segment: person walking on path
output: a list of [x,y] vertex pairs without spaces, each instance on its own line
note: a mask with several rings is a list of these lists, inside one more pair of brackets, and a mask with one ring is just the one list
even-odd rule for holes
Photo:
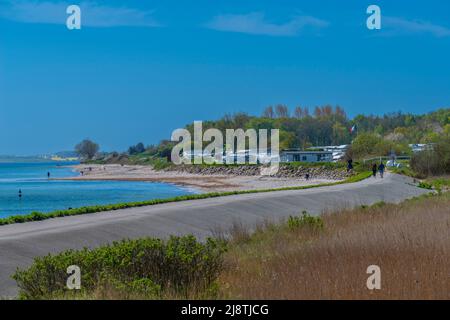
[[382,161],[378,167],[378,171],[380,172],[380,177],[383,178],[385,169],[385,165],[383,163]]
[[352,165],[353,160],[351,159],[350,159],[346,162],[348,163],[347,166],[347,173],[351,172],[353,169],[353,163]]
[[372,166],[372,169],[373,177],[376,178],[377,169],[377,165],[375,162]]

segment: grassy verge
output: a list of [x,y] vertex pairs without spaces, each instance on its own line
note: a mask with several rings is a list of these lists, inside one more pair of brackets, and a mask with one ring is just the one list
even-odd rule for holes
[[[450,237],[448,231],[450,223],[450,192],[437,195],[426,195],[397,204],[377,203],[371,206],[326,213],[319,217],[310,216],[305,212],[277,224],[263,224],[251,232],[244,228],[233,228],[230,240],[210,239],[204,243],[199,243],[191,236],[171,238],[167,241],[155,239],[127,240],[93,250],[69,251],[36,259],[33,265],[25,270],[18,270],[14,276],[21,290],[20,298],[39,299],[134,299],[195,298],[220,299],[450,299],[448,276],[450,272]],[[82,278],[80,291],[70,291],[66,289],[67,269],[71,265],[80,265]],[[378,265],[381,269],[381,290],[372,291],[367,289],[366,284],[369,276],[366,272],[369,265]]]
[[371,173],[369,172],[362,172],[343,181],[313,185],[269,189],[255,190],[234,191],[228,192],[217,192],[191,195],[181,196],[171,198],[150,200],[146,201],[104,205],[90,206],[65,210],[60,210],[48,213],[34,212],[27,215],[16,215],[0,219],[0,225],[4,225],[16,223],[21,223],[35,221],[39,221],[47,219],[68,216],[96,213],[106,211],[110,211],[128,208],[139,207],[179,201],[194,200],[210,198],[243,194],[268,192],[277,191],[298,190],[337,185],[347,183],[352,183],[360,181],[370,177]]
[[450,179],[447,175],[443,177],[436,177],[428,178],[423,181],[422,180],[419,184],[419,188],[420,187],[431,190],[433,189],[439,192],[448,191],[450,188]]
[[[321,216],[322,222],[312,221],[306,224],[295,224],[294,228],[288,224],[264,227],[247,237],[240,236],[238,240],[230,244],[225,259],[227,267],[219,277],[220,297],[236,299],[450,299],[450,284],[447,279],[450,272],[450,237],[448,232],[450,224],[450,193],[443,193],[439,195],[429,195],[416,198],[397,205],[380,203],[367,207],[328,213]],[[369,276],[366,272],[369,265],[378,265],[381,269],[381,290],[372,291],[367,289],[366,282]]]
[[389,168],[389,172],[390,171],[394,173],[403,175],[408,176],[414,178],[423,178],[412,170],[409,166],[403,166],[399,168],[393,167],[395,168]]

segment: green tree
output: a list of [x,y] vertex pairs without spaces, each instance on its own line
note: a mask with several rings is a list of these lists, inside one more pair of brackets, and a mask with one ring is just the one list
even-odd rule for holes
[[448,124],[446,124],[443,130],[444,130],[444,134],[447,136],[450,136],[450,123]]
[[278,118],[285,118],[289,117],[289,111],[287,106],[286,105],[278,104],[275,109],[276,114]]
[[342,144],[346,143],[349,139],[349,131],[342,123],[338,122],[336,122],[333,126],[333,144]]
[[139,154],[145,152],[145,148],[143,143],[139,142],[141,143],[135,144],[137,145],[131,146],[129,147],[128,152],[130,155]]
[[365,156],[374,154],[376,151],[376,145],[382,140],[381,137],[373,133],[363,132],[365,133],[360,133],[354,140],[352,144],[352,150],[355,157],[359,158]]
[[297,143],[296,145],[297,140],[294,133],[285,131],[284,130],[280,130],[279,136],[280,140],[280,144],[279,146],[280,150],[288,149],[298,147]]
[[81,142],[75,146],[75,150],[78,155],[83,158],[88,160],[92,159],[99,150],[99,145],[89,139],[86,139]]
[[264,111],[263,110],[263,114],[262,117],[267,118],[273,119],[275,114],[272,106],[267,106],[269,107],[266,107]]

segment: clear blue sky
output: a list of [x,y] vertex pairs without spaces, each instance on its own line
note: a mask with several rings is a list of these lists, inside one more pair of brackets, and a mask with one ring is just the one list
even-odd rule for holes
[[[131,144],[141,141],[148,144],[170,137],[171,131],[195,120],[216,119],[226,113],[241,111],[259,115],[264,107],[270,104],[284,103],[292,108],[298,105],[313,107],[324,104],[342,105],[350,115],[398,111],[422,113],[450,105],[450,2],[434,0],[421,1],[303,0],[151,0],[69,1],[0,0],[0,154],[37,154],[70,149],[83,138],[89,137],[100,143],[103,150],[124,150]],[[69,31],[65,25],[65,8],[70,4],[79,4],[82,10],[82,30]],[[366,9],[371,3],[380,5],[382,12],[382,31],[369,31],[366,27]]]

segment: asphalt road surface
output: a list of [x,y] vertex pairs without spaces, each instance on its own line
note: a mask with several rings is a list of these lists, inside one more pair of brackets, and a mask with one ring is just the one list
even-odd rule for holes
[[381,201],[396,203],[430,191],[413,186],[411,179],[399,175],[387,174],[384,179],[372,178],[356,183],[300,190],[247,194],[206,199],[169,203],[151,206],[91,214],[51,219],[37,222],[0,226],[0,297],[14,297],[17,293],[17,287],[11,276],[17,268],[29,266],[35,257],[58,252],[63,250],[97,246],[126,238],[135,238],[147,236],[164,237],[171,235],[193,234],[202,239],[208,236],[226,232],[236,223],[251,228],[266,221],[279,221],[291,215],[299,214],[304,210],[315,215],[340,208],[372,204]]

